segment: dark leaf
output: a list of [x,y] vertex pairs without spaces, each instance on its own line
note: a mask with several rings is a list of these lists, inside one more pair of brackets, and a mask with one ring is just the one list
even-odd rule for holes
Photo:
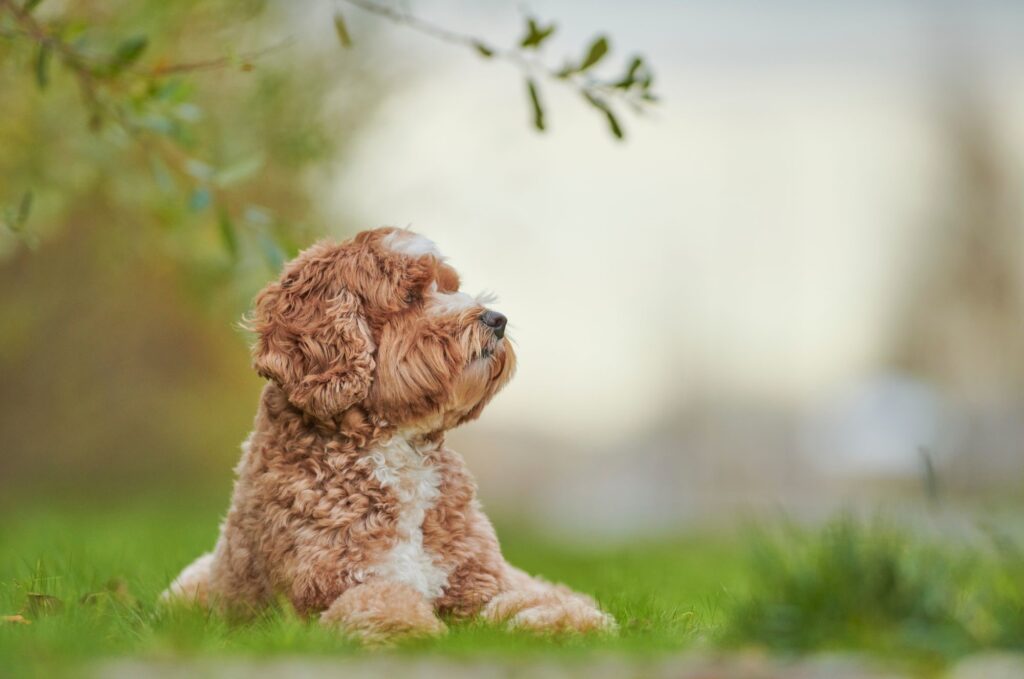
[[637,72],[644,62],[642,56],[635,56],[632,60],[628,69],[627,73],[627,77],[634,78]]
[[474,41],[473,46],[478,53],[480,55],[485,58],[491,58],[494,54],[494,50],[485,44],[479,41]]
[[31,12],[40,4],[42,0],[25,0],[23,7],[24,12]]
[[639,70],[643,64],[643,59],[639,56],[635,56],[631,61],[624,76],[618,81],[613,84],[614,87],[622,89],[629,89],[632,85],[636,83],[636,77]]
[[584,96],[587,101],[604,115],[609,126],[610,131],[616,138],[620,140],[624,138],[624,132],[614,113],[606,102],[585,91]]
[[34,197],[33,191],[26,191],[23,195],[20,202],[15,222],[18,229],[22,228],[26,223],[31,213]]
[[545,126],[544,111],[536,84],[533,79],[527,79],[527,85],[533,113],[533,123],[536,129],[540,131],[545,131]]
[[39,48],[35,65],[35,70],[36,82],[40,89],[45,89],[49,82],[49,68],[51,52],[51,46],[47,43],[42,43]]
[[351,37],[347,27],[346,21],[340,11],[336,11],[333,19],[335,31],[339,42],[344,48],[350,48],[352,45]]
[[624,139],[624,133],[615,115],[610,109],[606,109],[604,112],[611,132],[616,138],[620,140]]
[[128,38],[119,44],[111,58],[108,64],[108,71],[112,74],[117,73],[131,65],[141,57],[148,45],[148,38],[143,35]]
[[543,42],[553,34],[556,28],[556,24],[552,23],[547,26],[542,26],[533,18],[528,18],[527,32],[520,42],[521,47],[527,49],[536,49],[540,47]]
[[598,36],[590,46],[587,55],[577,68],[577,71],[581,72],[586,70],[593,66],[603,59],[608,52],[609,46],[607,38],[603,36]]
[[238,256],[238,243],[234,225],[227,210],[221,209],[219,213],[218,221],[218,225],[224,245],[234,261]]

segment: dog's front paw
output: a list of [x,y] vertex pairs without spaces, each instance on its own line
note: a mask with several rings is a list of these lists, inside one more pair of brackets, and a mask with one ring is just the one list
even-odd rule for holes
[[354,586],[340,596],[320,615],[321,624],[339,629],[349,636],[365,644],[372,645],[386,644],[403,638],[439,636],[444,634],[447,629],[443,622],[435,615],[429,602],[417,591],[408,585],[381,580]]
[[492,599],[483,611],[484,618],[493,622],[506,623],[510,628],[547,633],[589,633],[593,632],[614,633],[618,627],[613,617],[599,609],[590,597],[572,592],[564,587],[538,583],[523,590],[515,590],[502,593]]
[[509,619],[508,623],[511,628],[542,632],[564,633],[569,632],[583,633],[600,632],[609,633],[617,631],[617,624],[612,616],[578,599],[567,599],[543,604],[521,610]]

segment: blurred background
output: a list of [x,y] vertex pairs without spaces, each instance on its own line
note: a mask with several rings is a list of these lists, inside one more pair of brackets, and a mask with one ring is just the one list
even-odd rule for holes
[[571,86],[541,81],[547,132],[538,133],[519,67],[341,2],[46,2],[31,15],[103,68],[78,70],[59,46],[42,47],[9,15],[0,27],[0,206],[8,206],[0,250],[0,508],[14,512],[24,498],[111,502],[159,493],[226,504],[232,469],[254,414],[262,382],[252,373],[240,319],[252,297],[290,255],[322,235],[342,239],[379,224],[408,226],[434,239],[463,276],[465,290],[496,292],[521,358],[518,376],[481,418],[450,437],[478,475],[484,503],[493,513],[581,537],[612,538],[736,520],[768,510],[813,519],[850,504],[912,508],[936,501],[963,511],[1015,507],[1024,479],[1024,6],[1009,0],[871,0],[864,2],[701,0],[475,2],[431,0],[384,5],[493,45],[516,45],[527,15],[558,22],[542,53],[555,67],[607,30],[612,54],[592,69],[613,78],[633,53],[642,53],[653,72],[659,101],[637,115],[621,110],[622,141]]

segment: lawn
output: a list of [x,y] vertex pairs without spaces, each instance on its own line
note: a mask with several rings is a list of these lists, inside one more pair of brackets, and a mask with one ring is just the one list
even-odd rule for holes
[[[696,649],[745,650],[756,648],[791,658],[821,652],[863,652],[914,673],[935,674],[964,656],[986,649],[1024,650],[1024,559],[1011,541],[993,539],[989,548],[920,538],[879,521],[865,522],[843,517],[812,531],[781,526],[742,533],[724,532],[599,547],[572,546],[514,526],[498,526],[508,558],[528,570],[593,594],[622,624],[618,637],[541,637],[511,633],[472,623],[454,624],[443,639],[406,643],[386,653],[463,659],[544,657],[583,658],[612,653],[624,658],[648,658]],[[24,502],[4,512],[0,527],[0,615],[20,616],[30,623],[0,623],[0,674],[52,676],[103,658],[127,656],[145,659],[295,656],[311,657],[354,656],[368,653],[279,605],[255,621],[234,624],[203,612],[161,609],[155,598],[180,568],[213,542],[220,507],[180,497],[170,500],[149,499],[117,509],[73,508]]]
[[[20,615],[32,624],[0,623],[0,666],[47,674],[97,658],[131,654],[155,658],[243,654],[349,654],[362,652],[335,634],[298,618],[285,605],[269,611],[257,621],[237,625],[203,613],[160,610],[154,600],[179,569],[214,542],[220,507],[151,500],[116,509],[86,509],[23,507],[5,512],[0,524],[0,615]],[[733,540],[691,537],[612,548],[567,547],[527,531],[499,526],[507,558],[528,570],[592,594],[622,623],[617,638],[542,638],[521,634],[516,635],[475,624],[455,624],[444,639],[405,645],[394,652],[428,652],[455,655],[547,653],[573,654],[599,649],[648,654],[679,650],[698,642],[719,621],[722,598],[743,579],[738,547]]]

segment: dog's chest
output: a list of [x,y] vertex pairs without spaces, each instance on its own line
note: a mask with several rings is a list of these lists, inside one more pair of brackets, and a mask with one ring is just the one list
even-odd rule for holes
[[367,455],[373,475],[380,484],[390,489],[398,502],[395,543],[381,561],[368,569],[372,574],[409,585],[431,600],[441,596],[448,580],[449,569],[437,565],[437,555],[431,554],[424,546],[423,523],[427,513],[437,502],[440,496],[441,473],[432,459],[399,435]]

